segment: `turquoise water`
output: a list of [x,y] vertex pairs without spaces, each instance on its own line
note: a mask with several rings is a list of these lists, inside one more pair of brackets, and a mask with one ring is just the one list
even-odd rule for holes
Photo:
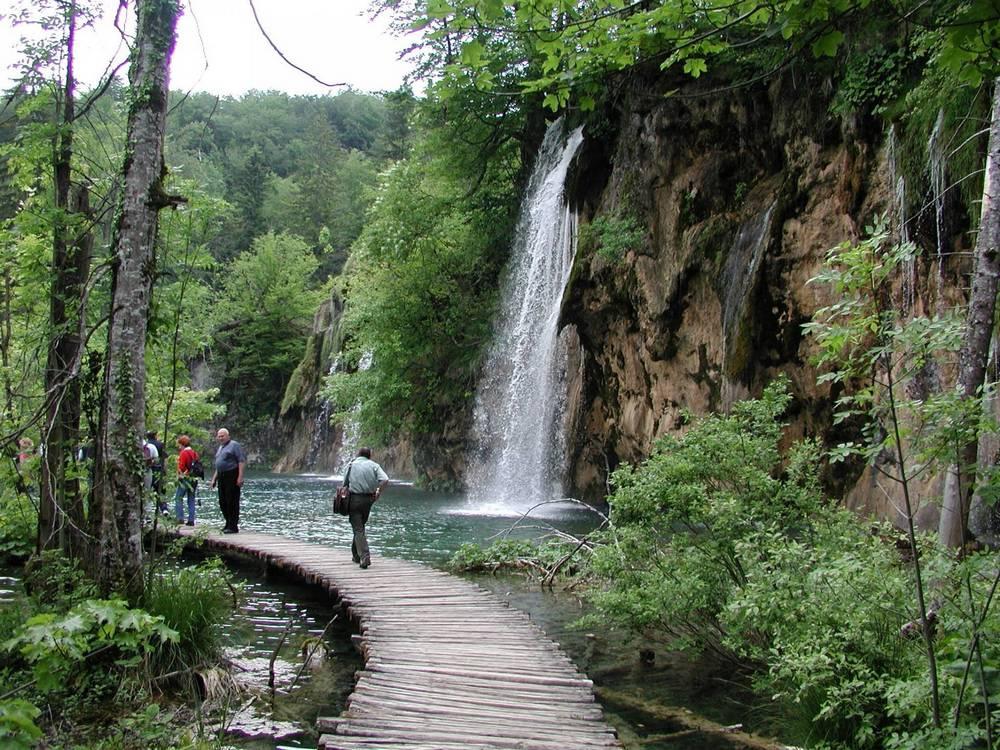
[[[536,538],[558,530],[582,535],[599,523],[599,517],[578,504],[568,502],[548,505],[537,509],[529,519],[519,522],[521,514],[512,506],[496,503],[486,506],[472,506],[463,495],[423,491],[403,483],[391,483],[374,508],[367,529],[369,543],[375,553],[437,565],[444,564],[463,543],[473,542],[486,545],[517,525],[512,536]],[[339,484],[339,477],[316,475],[297,475],[249,473],[242,493],[240,529],[278,534],[295,539],[324,544],[350,546],[352,533],[346,517],[334,515],[331,509],[333,492]],[[215,493],[206,486],[197,490],[203,506],[198,510],[200,522],[221,528],[223,524]]]

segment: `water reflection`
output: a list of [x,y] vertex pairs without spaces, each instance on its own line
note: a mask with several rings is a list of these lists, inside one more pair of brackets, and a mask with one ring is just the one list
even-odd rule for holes
[[[316,717],[339,714],[354,684],[354,673],[363,663],[350,642],[351,626],[320,590],[285,578],[278,573],[270,573],[266,580],[261,580],[256,569],[236,567],[234,573],[240,585],[241,597],[238,612],[224,625],[225,656],[239,683],[245,685],[250,693],[262,696],[260,701],[235,714],[228,722],[229,734],[254,738],[236,743],[245,748],[274,748],[279,741],[281,747],[313,747],[316,739],[315,727]],[[267,689],[273,674],[274,691]]]

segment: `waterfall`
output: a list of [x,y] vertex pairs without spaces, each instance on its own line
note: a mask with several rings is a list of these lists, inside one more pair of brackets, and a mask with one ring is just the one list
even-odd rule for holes
[[561,498],[565,459],[565,438],[561,429],[565,398],[565,349],[559,342],[557,326],[560,305],[575,254],[577,218],[564,199],[564,182],[570,165],[583,139],[581,127],[565,137],[561,119],[548,128],[527,188],[513,242],[510,264],[501,292],[501,310],[495,326],[495,335],[476,396],[474,416],[474,454],[469,462],[468,482],[473,505],[497,512],[522,512],[539,503]]
[[[338,452],[336,464],[341,475],[346,471],[347,466],[355,456],[359,447],[360,425],[356,415],[360,410],[362,404],[356,403],[350,414],[341,425],[341,444]],[[368,351],[363,354],[359,360],[357,368],[359,372],[367,371],[371,367],[373,360],[373,353]],[[339,356],[336,365],[339,360]]]
[[[889,186],[893,191],[894,217],[898,240],[901,245],[909,242],[908,219],[906,209],[906,184],[904,175],[900,173],[898,165],[898,141],[894,124],[891,124],[888,132],[887,149],[887,163],[889,175]],[[902,290],[906,309],[912,311],[916,300],[916,264],[915,257],[911,255],[905,262],[902,271]]]
[[927,145],[931,188],[935,214],[936,248],[938,279],[939,286],[943,285],[944,221],[945,195],[946,190],[945,173],[945,148],[942,142],[944,131],[944,109],[939,112]]
[[324,399],[315,420],[313,432],[308,453],[305,464],[306,469],[311,470],[315,468],[316,462],[321,448],[326,444],[329,434],[331,408],[331,404],[328,399]]

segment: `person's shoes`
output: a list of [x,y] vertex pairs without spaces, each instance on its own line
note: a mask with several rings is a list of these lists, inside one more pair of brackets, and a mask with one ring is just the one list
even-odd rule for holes
[[186,524],[188,526],[192,526],[192,528],[195,524],[194,521],[187,521]]
[[370,566],[370,562],[366,561],[360,563],[360,568],[362,569],[366,569]]
[[224,534],[228,534],[237,533],[236,531],[227,527],[222,530],[223,535]]

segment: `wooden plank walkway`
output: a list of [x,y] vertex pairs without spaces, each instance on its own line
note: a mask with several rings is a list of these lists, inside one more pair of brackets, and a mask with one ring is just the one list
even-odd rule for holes
[[[352,562],[349,549],[340,549],[263,534],[242,532],[237,535],[208,534],[204,541],[209,547],[255,557],[337,595],[360,628],[355,641],[366,661],[342,716],[319,719],[320,747],[326,750],[560,750],[621,747],[594,699],[591,681],[578,672],[567,656],[524,613],[510,608],[492,594],[467,581],[421,564],[374,556],[370,569],[362,570]],[[193,537],[200,528],[181,527],[179,534]]]

